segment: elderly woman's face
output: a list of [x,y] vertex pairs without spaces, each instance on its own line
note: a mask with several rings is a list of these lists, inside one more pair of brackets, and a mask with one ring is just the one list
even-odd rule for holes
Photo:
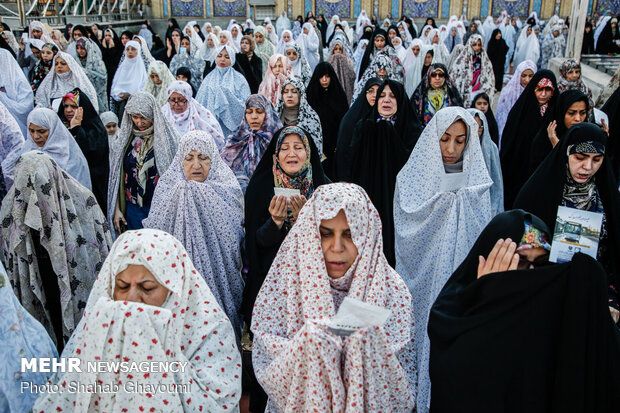
[[379,113],[382,117],[389,118],[396,113],[398,108],[396,98],[394,94],[389,85],[386,85],[378,98],[377,107]]
[[278,160],[281,167],[286,174],[293,175],[301,170],[307,158],[306,148],[301,138],[298,134],[290,134],[285,137],[282,142],[278,154]]
[[183,164],[184,172],[187,179],[198,182],[203,182],[207,179],[211,165],[211,160],[208,156],[203,154],[196,150],[192,150],[184,157]]
[[55,61],[55,73],[60,74],[62,74],[70,71],[70,69],[66,61],[62,58],[61,57],[57,57]]
[[139,265],[129,265],[127,268],[116,275],[113,296],[114,301],[127,301],[147,304],[152,306],[161,307],[164,303],[168,294],[169,290],[158,282],[154,276],[145,266]]
[[282,37],[282,39],[283,39],[285,43],[287,43],[291,41],[291,37],[290,33],[286,32],[285,32]]
[[174,91],[169,97],[168,101],[170,106],[172,110],[175,114],[180,114],[184,113],[187,109],[188,102],[186,98],[182,95]]

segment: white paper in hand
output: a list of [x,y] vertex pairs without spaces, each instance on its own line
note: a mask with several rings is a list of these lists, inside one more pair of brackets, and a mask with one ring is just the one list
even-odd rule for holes
[[295,195],[300,196],[300,191],[299,189],[289,188],[284,188],[274,187],[274,194],[277,196],[284,196],[288,199]]
[[373,326],[382,326],[390,316],[391,311],[385,308],[347,297],[345,297],[337,313],[327,324],[328,329],[333,333],[340,336],[347,336],[360,329]]

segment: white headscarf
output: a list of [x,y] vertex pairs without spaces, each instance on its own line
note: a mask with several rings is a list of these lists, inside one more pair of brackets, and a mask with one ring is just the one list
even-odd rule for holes
[[[167,91],[170,84],[175,81],[175,78],[164,62],[159,61],[155,61],[150,64],[147,72],[147,76],[143,91],[153,95],[158,105],[161,106],[167,103],[168,97]],[[157,74],[161,81],[161,85],[155,85],[149,76],[153,73]]]
[[215,117],[222,128],[223,136],[227,136],[234,131],[245,111],[245,102],[248,96],[251,94],[249,86],[244,76],[233,68],[235,61],[235,52],[233,48],[228,46],[219,46],[214,53],[214,58],[216,58],[222,50],[226,50],[229,56],[231,62],[230,66],[223,68],[216,66],[204,79],[201,86],[196,95],[196,100],[211,112]]
[[493,217],[494,216],[504,211],[503,180],[498,148],[491,139],[490,133],[486,116],[482,111],[474,108],[468,108],[467,111],[474,117],[478,117],[482,121],[484,130],[483,135],[480,139],[481,147],[487,169],[492,180],[493,184],[490,188],[491,212]]
[[[130,94],[143,90],[148,76],[145,67],[145,65],[140,52],[141,48],[140,44],[136,41],[131,40],[126,43],[125,48],[125,59],[120,63],[113,80],[110,94],[113,99],[120,101],[121,99],[119,95],[123,93]],[[132,47],[138,50],[136,57],[129,59],[126,55],[128,47]]]
[[[236,178],[232,171],[219,155],[219,150],[209,133],[204,131],[191,131],[181,138],[178,150],[169,169],[159,179],[153,198],[148,218],[143,221],[145,227],[159,229],[170,233],[179,239],[186,248],[192,262],[231,321],[238,339],[241,337],[242,321],[239,311],[241,304],[244,283],[241,274],[242,265],[240,248],[243,241],[244,200],[242,191]],[[208,178],[203,182],[188,180],[185,174],[183,164],[184,159],[194,149],[211,160]]]
[[147,45],[149,51],[152,49],[153,41],[153,33],[149,30],[147,25],[146,24],[142,24],[139,32],[138,35],[144,39]]
[[33,33],[33,29],[37,29],[41,31],[42,31],[42,35],[40,39],[46,43],[51,43],[55,44],[48,29],[42,22],[38,21],[32,21],[29,26],[28,30],[29,34],[29,38],[34,38]]
[[[83,363],[94,360],[109,361],[127,360],[138,363],[153,361],[189,363],[184,370],[177,373],[153,372],[146,374],[131,372],[59,372],[50,379],[61,391],[41,394],[35,405],[35,411],[89,411],[92,400],[112,411],[121,411],[123,406],[148,411],[162,410],[191,413],[236,410],[241,394],[241,358],[235,342],[231,325],[204,280],[196,270],[181,242],[163,231],[148,229],[125,232],[114,244],[93,286],[82,320],[64,351],[63,356],[81,359]],[[136,302],[113,300],[115,277],[130,265],[140,265],[146,267],[161,285],[169,290],[167,300],[159,307]],[[60,384],[64,382],[95,383],[106,385],[128,382],[146,386],[166,386],[164,391],[145,392],[131,391],[122,385],[116,392],[97,391],[87,394],[70,391]]]
[[403,39],[398,36],[396,36],[393,40],[392,38],[392,43],[397,54],[402,63],[406,55],[407,50],[403,47]]
[[[145,92],[135,92],[127,101],[123,117],[118,131],[115,140],[110,142],[110,175],[108,183],[108,221],[113,223],[113,216],[119,191],[121,166],[125,155],[125,151],[133,134],[134,124],[131,118],[131,114],[139,114],[153,123],[153,144],[155,160],[157,171],[160,176],[168,169],[177,150],[179,135],[177,131],[171,126],[163,115],[153,96]],[[113,237],[117,236],[113,227],[112,230]]]
[[[190,39],[191,44],[192,44],[195,49],[196,50],[200,50],[201,46],[202,46],[203,42],[199,35],[196,31],[193,26],[198,23],[195,21],[189,21],[185,26],[183,30],[183,36],[188,36]],[[187,35],[187,29],[190,29],[190,35]]]
[[281,14],[276,21],[276,26],[277,34],[281,37],[284,30],[290,30],[291,28],[291,23],[287,16],[285,11],[282,11]]
[[357,36],[358,40],[362,37],[364,30],[365,26],[370,25],[371,25],[371,21],[368,15],[367,14],[366,10],[362,10],[356,21],[356,25],[355,29]]
[[484,45],[485,51],[490,39],[492,34],[493,30],[497,27],[492,16],[487,16],[482,26],[483,31],[484,35]]
[[[268,34],[268,38],[272,44],[276,45],[279,41],[279,37],[277,34],[276,30],[272,24],[268,23],[265,27],[265,30],[266,28]],[[271,31],[268,30],[271,28]]]
[[27,134],[27,124],[26,120],[28,115],[33,109],[33,91],[27,79],[16,60],[9,51],[0,48],[0,66],[2,69],[2,74],[0,77],[0,88],[4,88],[4,92],[0,92],[0,102],[4,104],[7,109],[17,122],[24,136]]
[[[398,175],[394,198],[394,214],[396,269],[403,278],[412,294],[413,312],[415,319],[415,335],[414,339],[418,373],[418,391],[416,405],[418,411],[428,411],[430,400],[430,389],[429,365],[430,343],[427,332],[428,316],[433,303],[449,277],[467,255],[477,237],[493,216],[489,193],[492,182],[486,167],[477,132],[478,125],[470,114],[462,107],[448,107],[437,112],[422,133],[406,164]],[[468,129],[467,140],[463,152],[462,173],[446,174],[439,142],[446,129],[458,120],[464,121]]]
[[509,81],[502,89],[495,112],[495,115],[498,126],[499,135],[501,136],[510,111],[524,89],[520,82],[521,75],[524,71],[530,69],[534,74],[537,70],[537,66],[532,60],[525,60],[515,67],[514,73]]
[[[293,34],[291,30],[286,29],[283,32],[280,36],[280,38],[276,46],[276,53],[285,55],[285,48],[287,44],[290,43],[294,42],[294,38]],[[284,41],[284,34],[287,33],[291,36],[289,42]]]
[[48,138],[43,147],[39,147],[34,141],[30,132],[22,148],[22,154],[33,150],[41,151],[49,155],[64,170],[84,186],[90,190],[92,190],[89,168],[86,159],[76,141],[55,112],[47,108],[36,108],[29,115],[27,119],[28,126],[31,123],[45,129],[49,130]]
[[[239,24],[235,24],[228,28],[231,32],[231,34],[236,50],[241,50],[240,43],[241,40],[243,36],[243,30]],[[233,26],[237,28],[237,35],[235,36],[232,34],[232,30]]]
[[[210,111],[193,98],[191,86],[186,82],[177,80],[172,82],[168,87],[166,93],[167,101],[162,107],[162,113],[173,127],[178,131],[180,135],[184,135],[189,132],[197,130],[207,132],[215,142],[219,151],[223,148],[225,143],[225,139],[220,125]],[[176,114],[172,109],[168,99],[175,92],[183,96],[187,101],[187,108],[182,114]]]
[[[81,65],[72,58],[69,54],[59,51],[54,58],[54,62],[48,74],[41,83],[37,91],[36,98],[37,107],[51,107],[53,99],[62,98],[65,94],[74,89],[79,88],[88,96],[96,111],[99,112],[98,97],[94,87],[88,78]],[[69,71],[58,75],[55,71],[56,62],[58,58],[62,58],[68,65]]]
[[[227,30],[222,30],[218,36],[218,40],[217,47],[218,49],[221,45],[222,46],[220,38],[224,36],[227,40],[225,44],[226,46],[230,46],[234,51],[235,53],[239,52],[239,48],[236,44],[234,40],[231,32]],[[217,54],[216,54],[214,53],[212,56],[213,60]]]
[[[422,79],[422,68],[423,68],[426,55],[429,51],[433,50],[432,46],[427,44],[422,44],[421,39],[413,39],[411,46],[407,51],[407,57],[410,62],[413,57],[413,62],[409,67],[405,67],[405,88],[408,96],[412,96]],[[411,50],[414,45],[418,45],[420,49],[417,59]],[[434,55],[431,64],[435,62],[435,58]]]
[[[305,56],[313,72],[320,59],[319,52],[320,42],[314,28],[311,23],[304,23],[302,28],[302,32],[298,38],[297,42],[301,49],[304,56]],[[308,30],[308,35],[303,32],[304,28]]]
[[7,189],[13,184],[13,172],[15,164],[19,156],[22,152],[22,147],[25,141],[19,125],[4,104],[0,101],[0,160],[2,169],[2,173]]
[[[3,223],[0,239],[2,257],[7,266],[15,291],[24,307],[44,325],[56,344],[60,346],[71,336],[82,316],[83,307],[87,300],[97,274],[112,244],[112,240],[108,224],[92,193],[60,167],[53,157],[38,150],[22,154],[15,167],[15,183],[6,196],[0,212],[0,219]],[[53,301],[46,295],[43,277],[51,275],[58,288],[58,295],[60,320],[52,317],[47,303]],[[37,245],[47,253],[53,274],[42,273],[41,258],[36,256]],[[60,322],[61,338],[56,335],[54,327],[56,320]],[[49,111],[46,109],[35,109],[35,111]]]
[[[214,34],[213,31],[213,27],[211,23],[209,22],[205,22],[203,25],[201,30],[206,39],[209,34]],[[208,33],[207,28],[211,28],[212,29],[210,33],[209,31]]]
[[[213,54],[217,48],[220,44],[218,37],[214,33],[210,33],[205,36],[205,41],[201,47],[199,56],[206,61],[212,61],[214,58]],[[213,42],[213,47],[208,47],[208,39],[211,39]]]
[[525,60],[530,60],[537,63],[540,56],[540,43],[533,29],[528,37],[527,32],[527,27],[522,29],[516,44],[513,62],[515,67]]
[[[269,397],[267,411],[305,411],[310,406],[318,411],[374,411],[407,412],[412,410],[415,396],[415,378],[410,332],[413,323],[411,312],[411,298],[400,276],[390,267],[383,253],[381,222],[377,211],[363,189],[355,184],[338,183],[320,186],[303,207],[296,222],[282,244],[256,299],[251,329],[254,334],[253,363],[257,378]],[[321,245],[319,227],[321,221],[334,218],[340,211],[344,211],[358,255],[344,277],[333,279],[328,275]],[[345,297],[390,310],[390,316],[382,326],[358,330],[346,338],[334,334],[325,325],[334,317]]]
[[341,23],[340,22],[339,16],[335,15],[333,15],[328,26],[326,33],[326,41],[330,38],[334,31],[337,24]]

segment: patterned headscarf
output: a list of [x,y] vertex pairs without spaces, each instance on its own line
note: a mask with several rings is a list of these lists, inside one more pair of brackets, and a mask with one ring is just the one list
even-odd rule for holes
[[[131,118],[131,114],[140,114],[153,123],[153,142],[155,161],[160,176],[168,169],[177,150],[179,135],[163,115],[153,96],[144,92],[139,92],[132,95],[128,100],[120,126],[115,139],[109,144],[110,156],[110,176],[108,185],[108,221],[112,222],[120,184],[120,172],[125,150],[133,135],[134,124]],[[116,236],[113,228],[113,236]]]
[[0,329],[3,333],[0,339],[0,345],[3,355],[3,361],[0,367],[0,375],[3,379],[3,406],[12,410],[25,412],[30,411],[38,396],[37,391],[22,388],[23,383],[29,383],[44,387],[49,374],[21,369],[21,358],[28,359],[43,357],[58,359],[57,351],[45,328],[23,307],[13,292],[11,283],[3,266],[0,261],[0,315]]
[[196,100],[211,112],[215,117],[222,128],[224,136],[228,136],[237,127],[239,120],[243,116],[245,100],[251,94],[249,85],[244,76],[233,68],[235,61],[235,50],[230,46],[219,46],[214,53],[214,60],[224,49],[228,53],[231,63],[228,67],[222,68],[218,66],[213,69],[204,79],[201,86],[196,95]]
[[[278,103],[283,84],[287,78],[293,77],[292,69],[288,60],[283,54],[273,54],[268,60],[268,68],[262,81],[259,87],[258,93],[266,97],[271,103],[275,107]],[[279,60],[283,66],[283,73],[281,73],[276,76],[273,72],[273,68]]]
[[[231,325],[206,283],[194,266],[181,242],[168,233],[151,229],[125,232],[114,244],[92,288],[82,320],[64,351],[65,356],[80,359],[83,366],[86,361],[98,360],[110,362],[122,360],[138,363],[153,361],[188,361],[186,368],[174,374],[154,370],[147,374],[137,374],[133,371],[89,372],[59,372],[49,380],[60,391],[41,394],[34,407],[34,411],[87,411],[92,402],[107,407],[111,411],[120,411],[125,407],[146,412],[164,409],[168,411],[191,413],[233,410],[241,395],[241,358],[235,343]],[[130,265],[145,266],[160,284],[169,290],[166,301],[159,307],[137,302],[113,300],[116,276]],[[165,391],[143,392],[128,391],[123,385],[117,392],[99,391],[108,385],[129,382],[145,386],[164,386]],[[100,383],[91,394],[72,392],[62,382]]]
[[[273,170],[274,182],[275,187],[296,189],[300,190],[300,194],[308,200],[314,191],[312,176],[312,171],[310,147],[306,133],[301,128],[294,126],[290,126],[283,129],[279,135],[274,156]],[[305,148],[306,156],[306,160],[299,171],[292,175],[287,174],[282,168],[279,161],[279,154],[284,138],[292,134],[298,134]],[[292,224],[294,221],[289,210],[289,220]]]
[[535,248],[542,248],[548,251],[552,249],[548,241],[548,235],[535,227],[532,224],[529,220],[525,220],[525,229],[521,240],[518,245],[517,251],[520,251]]
[[[362,405],[369,411],[412,411],[415,394],[415,372],[411,342],[411,297],[402,279],[389,265],[384,255],[380,217],[365,191],[355,184],[336,183],[319,187],[312,198],[304,205],[295,224],[282,244],[256,299],[251,329],[255,337],[253,359],[257,378],[269,397],[268,411],[296,411],[311,406],[319,411],[359,411]],[[344,277],[333,279],[328,275],[322,249],[319,228],[321,221],[334,218],[340,211],[344,211],[358,255]],[[387,309],[392,312],[383,326],[359,330],[346,338],[335,335],[325,326],[325,320],[333,318],[345,297]]]
[[254,94],[247,98],[245,108],[246,110],[253,107],[265,111],[265,118],[259,130],[251,130],[245,115],[236,131],[228,137],[226,145],[220,154],[222,158],[234,172],[244,193],[255,169],[276,132],[282,128],[282,123],[273,106],[266,97],[258,94]]
[[[5,198],[0,211],[2,260],[6,265],[17,296],[28,312],[44,325],[52,338],[56,341],[42,281],[38,258],[35,253],[37,244],[47,252],[58,283],[62,320],[62,334],[65,341],[69,339],[80,320],[93,283],[112,244],[109,226],[92,193],[63,171],[51,157],[39,151],[31,151],[21,156],[15,167],[15,182]],[[32,239],[35,233],[38,239]]]
[[[211,112],[195,100],[192,96],[192,91],[191,87],[187,82],[175,80],[168,85],[167,94],[168,98],[162,108],[162,113],[170,123],[182,135],[195,130],[200,130],[208,132],[213,138],[219,150],[223,148],[225,141],[221,127]],[[178,114],[174,112],[168,99],[174,92],[181,95],[187,100],[187,109],[182,113]]]
[[[36,98],[36,102],[37,106],[47,108],[51,106],[52,100],[60,98],[70,91],[76,88],[80,88],[88,96],[96,111],[99,112],[98,100],[97,93],[95,89],[81,65],[72,56],[67,53],[59,51],[54,57],[52,66],[49,73],[41,83],[37,91]],[[63,59],[69,67],[69,71],[61,74],[55,73],[55,66],[58,58]]]
[[304,83],[299,79],[295,77],[289,78],[283,84],[276,111],[281,119],[284,108],[283,92],[287,84],[292,84],[297,89],[299,97],[298,114],[296,125],[300,128],[309,133],[321,154],[323,153],[323,137],[322,128],[319,116],[316,112],[309,104],[307,100]]
[[588,98],[589,105],[590,111],[593,111],[594,103],[592,99],[592,95],[590,90],[585,84],[581,75],[578,80],[574,82],[568,81],[567,78],[568,72],[573,69],[581,69],[581,64],[574,59],[566,59],[560,66],[559,70],[560,76],[557,85],[559,92],[562,93],[567,90],[575,89],[580,91],[584,93]]
[[[243,291],[243,281],[241,277],[241,256],[240,247],[244,238],[243,228],[244,208],[243,195],[235,177],[232,172],[219,155],[219,150],[209,133],[204,131],[191,131],[184,135],[179,142],[179,148],[170,167],[159,179],[153,198],[148,218],[143,221],[144,228],[153,228],[168,232],[180,240],[186,248],[190,258],[202,276],[233,325],[237,337],[241,336],[242,322],[239,312]],[[193,149],[210,159],[210,168],[206,181],[198,182],[187,179],[183,165],[184,159]]]
[[42,46],[49,48],[53,53],[53,57],[49,61],[45,61],[42,59],[40,59],[33,69],[30,75],[30,81],[33,91],[35,94],[39,86],[43,80],[49,72],[53,64],[55,55],[58,53],[59,49],[55,44],[51,43],[46,43]]
[[[495,78],[491,61],[484,49],[484,41],[481,35],[477,34],[473,34],[469,38],[465,47],[458,49],[457,54],[452,63],[449,70],[450,76],[453,81],[463,100],[464,107],[469,107],[473,98],[475,92],[483,92],[493,97],[495,89]],[[479,40],[483,47],[480,53],[477,56],[472,48]]]
[[[158,61],[154,61],[149,66],[147,73],[146,82],[145,82],[143,91],[153,95],[158,105],[162,106],[168,102],[168,88],[171,83],[175,81],[175,78],[164,62]],[[162,83],[158,85],[155,85],[150,76],[153,73],[157,74]]]

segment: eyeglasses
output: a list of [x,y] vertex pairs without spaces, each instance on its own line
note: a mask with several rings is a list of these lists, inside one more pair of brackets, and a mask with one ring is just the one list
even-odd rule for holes
[[183,105],[187,103],[187,100],[185,99],[169,99],[169,103],[172,105]]
[[433,78],[445,78],[445,74],[441,72],[435,72],[430,75],[432,79]]

